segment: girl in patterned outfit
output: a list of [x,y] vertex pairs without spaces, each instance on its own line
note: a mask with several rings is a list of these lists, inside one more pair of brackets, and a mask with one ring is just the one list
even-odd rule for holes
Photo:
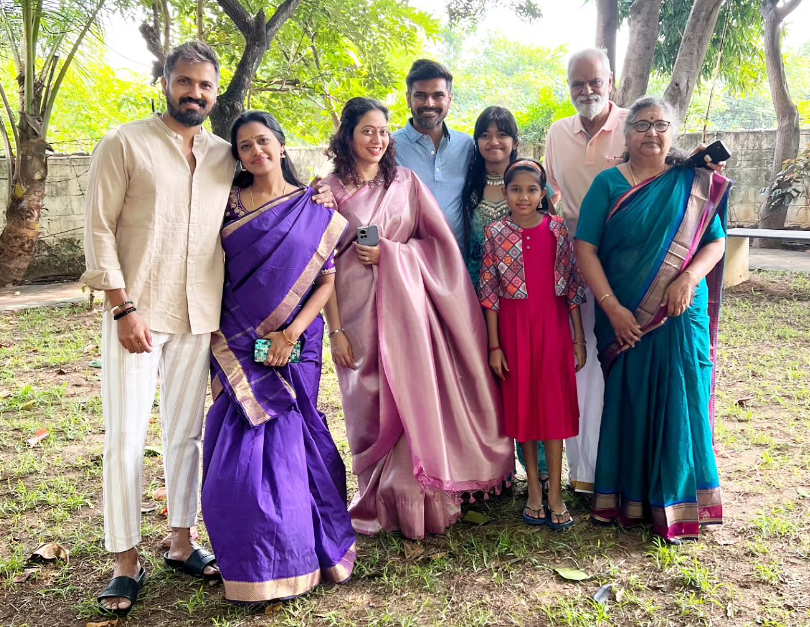
[[[545,525],[557,530],[572,526],[573,521],[562,499],[561,474],[563,440],[577,435],[579,420],[575,373],[585,365],[586,352],[579,306],[584,300],[585,287],[573,256],[573,245],[562,218],[550,214],[545,190],[546,176],[542,166],[535,160],[518,160],[509,165],[504,174],[505,196],[511,214],[494,222],[486,229],[479,298],[486,311],[491,367],[502,383],[506,435],[520,442],[526,462],[529,496],[522,518],[526,524]],[[550,478],[548,508],[544,510],[542,485],[537,472],[538,442],[544,443]],[[569,318],[575,332],[572,340]]]

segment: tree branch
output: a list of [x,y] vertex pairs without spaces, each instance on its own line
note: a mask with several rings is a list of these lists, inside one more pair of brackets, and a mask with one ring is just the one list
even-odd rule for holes
[[205,38],[204,23],[204,8],[203,6],[204,0],[197,0],[197,13],[196,17],[197,27],[197,37],[199,41],[204,42]]
[[289,19],[301,3],[302,0],[286,0],[283,4],[278,7],[273,15],[268,21],[265,29],[267,34],[268,41],[272,40],[278,32],[283,24]]
[[171,45],[171,20],[170,11],[168,3],[168,0],[161,0],[161,9],[163,20],[163,47],[167,55]]
[[217,2],[226,14],[234,23],[245,38],[251,32],[252,28],[253,19],[246,9],[240,5],[239,0],[217,0]]
[[791,13],[798,7],[802,0],[789,0],[781,7],[775,7],[777,12],[777,18],[780,23],[784,21],[788,16]]

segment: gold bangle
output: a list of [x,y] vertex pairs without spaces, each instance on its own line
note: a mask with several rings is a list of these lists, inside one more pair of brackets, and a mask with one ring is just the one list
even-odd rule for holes
[[601,305],[604,300],[614,295],[612,293],[608,293],[604,295],[599,299],[598,304]]
[[292,341],[286,334],[286,330],[282,330],[281,333],[283,337],[287,342],[289,346],[295,346],[296,342]]
[[588,344],[585,342],[576,342],[575,340],[574,345],[578,345],[585,346]]
[[329,332],[329,338],[331,338],[336,335],[340,333],[345,333],[344,329],[342,327],[336,329]]

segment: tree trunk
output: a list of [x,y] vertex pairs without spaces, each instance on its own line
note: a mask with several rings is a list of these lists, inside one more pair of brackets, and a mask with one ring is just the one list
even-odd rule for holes
[[229,136],[230,127],[236,117],[244,111],[244,103],[257,71],[270,44],[266,31],[266,22],[262,11],[253,20],[252,30],[246,35],[245,48],[236,70],[228,86],[227,90],[218,97],[216,105],[210,116],[212,129],[215,134],[227,140]]
[[673,70],[671,81],[663,97],[675,108],[675,121],[679,127],[683,122],[695,87],[698,81],[708,48],[714,33],[715,27],[723,0],[695,0],[690,13]]
[[610,63],[611,68],[615,73],[616,67],[616,40],[619,23],[618,14],[618,0],[597,0],[597,20],[596,47],[606,50]]
[[[786,16],[797,7],[801,0],[793,0],[782,7],[777,7],[777,0],[764,0],[761,7],[764,24],[764,34],[766,66],[771,95],[778,122],[773,162],[771,166],[769,181],[773,180],[782,169],[784,161],[796,158],[798,154],[800,135],[798,110],[791,98],[788,87],[781,47],[781,26]],[[770,194],[761,207],[760,213],[762,217],[759,227],[767,229],[784,229],[790,202],[790,195],[783,195],[774,199]],[[780,248],[779,240],[760,240],[760,246],[764,248]]]
[[630,16],[630,34],[618,91],[615,97],[615,101],[619,106],[628,107],[637,99],[645,95],[652,70],[656,44],[659,32],[659,23],[662,0],[636,0],[631,7]]
[[40,221],[44,206],[47,172],[46,141],[42,138],[28,124],[22,123],[20,127],[20,143],[18,147],[18,166],[11,184],[10,200],[6,212],[6,224],[0,236],[0,284],[4,285],[17,284],[23,279],[36,252]]

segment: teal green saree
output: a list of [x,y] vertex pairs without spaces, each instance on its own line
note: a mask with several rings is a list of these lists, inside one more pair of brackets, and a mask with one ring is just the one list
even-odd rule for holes
[[618,522],[625,526],[651,521],[654,533],[668,540],[698,537],[700,525],[722,523],[722,501],[713,448],[713,398],[718,320],[722,285],[722,260],[697,288],[693,304],[682,316],[669,318],[661,304],[666,288],[683,272],[703,245],[723,237],[730,180],[706,170],[675,167],[632,188],[614,203],[602,230],[597,252],[614,294],[622,305],[633,311],[645,336],[632,350],[619,344],[607,316],[598,307],[595,326],[599,356],[607,379],[596,470],[592,518],[598,522]]

